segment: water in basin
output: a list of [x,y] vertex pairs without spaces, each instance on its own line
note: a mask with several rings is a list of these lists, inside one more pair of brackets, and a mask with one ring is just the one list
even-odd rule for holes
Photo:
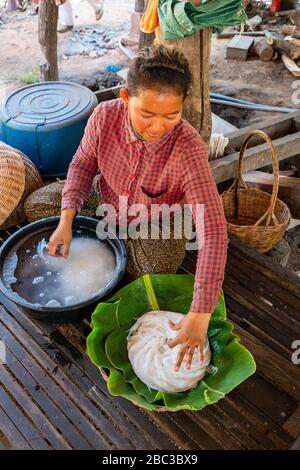
[[95,233],[88,229],[74,230],[69,256],[65,258],[50,256],[47,251],[47,243],[53,231],[47,229],[24,239],[15,246],[8,255],[3,265],[3,279],[6,286],[22,298],[33,304],[48,307],[59,307],[76,305],[89,299],[100,290],[106,287],[113,277],[116,267],[116,256],[110,245],[98,239]]

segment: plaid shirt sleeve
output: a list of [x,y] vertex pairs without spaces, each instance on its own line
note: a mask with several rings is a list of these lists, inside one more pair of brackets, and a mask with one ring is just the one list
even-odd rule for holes
[[79,213],[91,189],[94,176],[97,174],[98,166],[97,156],[98,152],[100,126],[99,109],[97,108],[90,117],[84,131],[84,135],[76,152],[69,166],[66,182],[62,194],[62,200],[61,209],[74,208]]
[[[183,153],[183,163],[182,167],[183,171],[183,189],[188,203],[192,205],[193,217],[196,228],[199,247],[196,269],[193,300],[191,310],[195,312],[213,313],[222,287],[227,254],[228,237],[227,233],[226,220],[224,215],[222,203],[219,196],[216,184],[213,177],[208,160],[208,150],[206,145],[200,136],[190,140],[187,150]],[[196,219],[196,204],[204,204],[204,225],[200,221]]]

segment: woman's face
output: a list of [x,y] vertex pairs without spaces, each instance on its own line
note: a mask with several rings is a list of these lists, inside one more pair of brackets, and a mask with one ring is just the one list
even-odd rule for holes
[[140,89],[137,96],[128,97],[127,103],[130,120],[133,128],[138,135],[145,141],[154,142],[160,139],[175,127],[181,119],[183,106],[183,96],[178,95],[171,90],[167,90],[163,92],[153,89]]

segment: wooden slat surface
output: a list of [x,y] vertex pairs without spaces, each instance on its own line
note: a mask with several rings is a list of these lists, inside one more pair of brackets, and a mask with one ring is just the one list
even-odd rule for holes
[[[21,383],[25,394],[29,395],[29,399],[34,400],[52,429],[56,429],[56,433],[62,434],[69,447],[79,449],[108,449],[155,448],[156,441],[160,443],[161,448],[174,448],[168,437],[159,432],[156,427],[150,426],[148,420],[142,416],[138,421],[126,415],[126,403],[123,410],[123,401],[118,407],[115,400],[110,398],[105,385],[98,371],[79,351],[75,360],[73,348],[70,352],[52,341],[51,336],[55,331],[57,336],[59,332],[55,327],[48,329],[48,325],[42,323],[38,325],[29,318],[17,307],[5,299],[1,298],[6,307],[0,309],[0,336],[7,346],[7,363],[3,367],[6,373],[18,378]],[[85,369],[93,369],[93,377],[87,374]],[[22,402],[17,401],[15,408],[22,406]]]
[[[299,417],[300,369],[291,362],[291,341],[299,339],[300,323],[300,280],[285,269],[277,266],[268,258],[234,241],[230,245],[224,288],[229,320],[233,321],[236,333],[240,336],[242,342],[253,354],[257,363],[257,373],[216,404],[197,412],[152,413],[141,410],[126,400],[110,396],[98,370],[86,357],[85,342],[89,329],[88,322],[81,321],[73,324],[59,325],[33,320],[0,293],[0,339],[6,343],[6,364],[0,366],[0,447],[10,449],[231,449],[287,449],[299,446],[300,422]],[[195,253],[189,253],[182,266],[180,272],[195,272]]]

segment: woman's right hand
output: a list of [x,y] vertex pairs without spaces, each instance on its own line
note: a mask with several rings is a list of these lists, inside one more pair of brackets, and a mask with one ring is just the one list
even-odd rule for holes
[[[72,226],[73,220],[76,214],[76,210],[72,208],[68,208],[63,210],[62,209],[60,221],[56,229],[51,236],[48,243],[48,251],[51,256],[68,256],[69,252],[70,245],[72,240]],[[61,246],[64,247],[62,251],[60,250]]]
[[[72,224],[60,221],[58,226],[51,236],[48,243],[48,253],[52,256],[61,256],[65,257],[69,255],[69,250],[72,239]],[[59,249],[62,245],[62,250]]]

